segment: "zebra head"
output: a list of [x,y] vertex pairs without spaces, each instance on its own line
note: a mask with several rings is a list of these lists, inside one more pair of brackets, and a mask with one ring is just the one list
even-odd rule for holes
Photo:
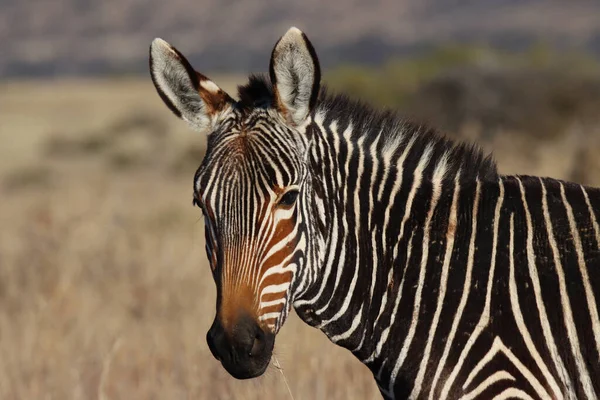
[[257,78],[251,77],[249,85],[240,89],[240,100],[236,101],[205,76],[195,71],[180,52],[161,39],[154,39],[150,49],[150,68],[153,82],[161,98],[171,110],[194,129],[207,135],[207,151],[194,179],[194,202],[204,213],[207,254],[217,288],[216,316],[206,338],[213,354],[230,374],[239,379],[251,378],[262,374],[270,362],[276,334],[284,322],[293,301],[293,288],[298,285],[309,244],[307,232],[308,199],[311,195],[307,158],[310,142],[306,128],[319,91],[320,81],[320,68],[314,49],[304,34],[296,28],[292,28],[275,44],[270,61],[270,87],[255,85]]

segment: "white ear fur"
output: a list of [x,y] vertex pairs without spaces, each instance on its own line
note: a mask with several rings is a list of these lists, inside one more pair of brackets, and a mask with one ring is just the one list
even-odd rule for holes
[[270,65],[270,75],[275,91],[276,105],[281,113],[293,124],[300,125],[307,117],[315,104],[320,86],[320,66],[314,48],[306,36],[298,28],[292,27],[282,36],[273,49]]
[[167,106],[179,117],[187,122],[195,130],[209,134],[213,127],[216,114],[221,111],[233,100],[215,84],[207,78],[194,70],[190,64],[179,51],[162,39],[157,38],[152,41],[150,48],[150,70],[153,82],[158,93]]

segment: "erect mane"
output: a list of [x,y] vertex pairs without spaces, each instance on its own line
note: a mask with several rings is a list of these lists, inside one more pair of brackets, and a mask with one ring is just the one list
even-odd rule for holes
[[258,107],[269,107],[272,105],[274,98],[274,90],[271,81],[265,75],[259,74],[251,74],[247,84],[238,86],[238,94],[239,100],[238,104],[242,109],[246,109]]
[[[416,123],[401,117],[398,112],[388,109],[378,110],[361,101],[353,99],[343,94],[329,94],[327,88],[322,85],[313,114],[322,113],[329,119],[334,119],[340,121],[351,121],[357,139],[361,136],[373,137],[375,135],[382,135],[379,139],[383,146],[388,150],[401,147],[403,142],[402,137],[415,135],[415,142],[413,146],[417,152],[424,152],[427,147],[433,147],[438,157],[444,154],[448,154],[450,163],[455,169],[460,168],[462,179],[477,178],[481,180],[495,180],[498,176],[497,167],[491,155],[486,155],[478,145],[450,139],[434,128]],[[259,74],[253,74],[246,85],[238,86],[239,106],[243,109],[250,109],[258,107],[267,108],[272,106],[274,99],[274,89],[267,76]]]

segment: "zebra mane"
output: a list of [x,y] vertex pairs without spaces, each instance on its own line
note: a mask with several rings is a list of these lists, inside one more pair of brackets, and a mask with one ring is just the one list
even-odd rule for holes
[[[407,143],[403,138],[414,136],[414,144],[417,154],[421,154],[430,146],[433,150],[434,158],[440,159],[446,155],[450,168],[449,172],[455,171],[460,168],[462,179],[496,180],[498,177],[497,166],[491,154],[486,155],[478,145],[471,143],[450,139],[439,131],[429,126],[416,123],[400,116],[398,112],[390,109],[378,110],[359,100],[352,99],[344,94],[330,94],[323,84],[313,113],[321,113],[326,115],[327,120],[349,121],[349,115],[356,134],[356,139],[365,135],[373,137],[379,135],[382,148],[389,152],[401,149]],[[274,99],[274,89],[267,76],[259,74],[253,74],[246,85],[238,86],[239,106],[241,110],[250,110],[257,107],[264,108],[271,107]]]
[[238,95],[239,99],[238,106],[244,110],[260,107],[265,108],[271,106],[274,96],[273,86],[269,78],[262,74],[251,74],[247,84],[242,86],[238,86]]

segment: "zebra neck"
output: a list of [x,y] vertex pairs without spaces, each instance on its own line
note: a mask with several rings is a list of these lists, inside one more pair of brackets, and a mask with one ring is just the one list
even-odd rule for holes
[[[313,189],[312,217],[320,231],[312,243],[317,249],[318,261],[307,266],[305,275],[312,277],[302,293],[295,297],[294,306],[299,316],[307,323],[320,329],[335,343],[350,350],[367,365],[378,365],[378,343],[386,342],[390,322],[398,310],[395,306],[411,251],[419,256],[429,236],[439,230],[445,233],[451,224],[453,198],[461,187],[475,187],[480,178],[487,180],[496,175],[495,164],[471,147],[455,144],[413,127],[383,122],[366,132],[364,127],[318,114],[306,131],[312,137],[310,164]],[[440,246],[431,246],[427,256],[434,259],[443,256]],[[400,317],[395,325],[409,323]],[[410,296],[404,295],[403,302],[411,302]],[[436,203],[443,204],[435,214]]]
[[[307,129],[312,138],[310,163],[313,193],[312,218],[320,231],[311,240],[317,262],[311,263],[305,272],[305,290],[295,296],[294,306],[299,316],[307,323],[320,329],[334,342],[352,351],[363,360],[372,349],[363,348],[363,343],[373,343],[370,339],[384,304],[388,277],[401,274],[391,272],[403,267],[397,260],[399,255],[406,254],[409,240],[398,240],[408,234],[408,225],[414,226],[425,221],[426,215],[422,207],[408,207],[406,201],[419,205],[426,204],[431,190],[418,191],[411,188],[430,188],[433,177],[433,166],[440,164],[438,175],[444,176],[447,164],[442,149],[436,150],[434,144],[426,146],[417,132],[385,132],[386,135],[370,135],[356,130],[351,121],[343,122],[318,115]],[[410,224],[406,223],[410,214]]]

